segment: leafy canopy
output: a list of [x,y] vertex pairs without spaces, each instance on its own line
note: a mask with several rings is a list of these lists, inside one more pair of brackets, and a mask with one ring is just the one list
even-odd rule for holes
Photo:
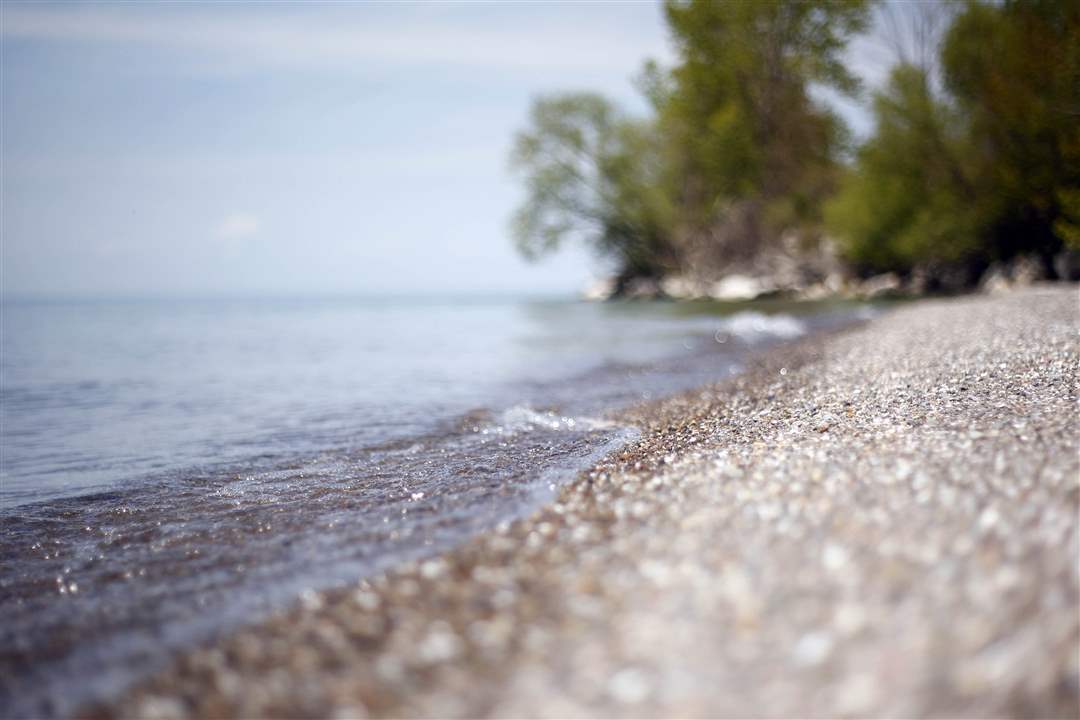
[[619,114],[606,100],[594,94],[580,93],[541,98],[533,103],[529,127],[516,137],[511,165],[525,176],[527,200],[514,216],[514,236],[520,251],[526,258],[536,258],[554,250],[569,238],[583,241],[603,255],[615,257],[624,273],[631,275],[658,275],[671,260],[672,252],[667,239],[673,208],[664,192],[655,127],[645,122],[632,120]]
[[934,96],[926,73],[909,65],[895,68],[887,88],[875,97],[876,132],[858,153],[857,162],[828,211],[830,225],[843,240],[850,258],[863,269],[907,271],[918,265],[951,264],[975,268],[1023,252],[1041,254],[1045,260],[1064,246],[1080,248],[1080,4],[1066,0],[1023,0],[996,4],[970,3],[958,13],[945,34],[940,53],[945,91]]
[[868,15],[864,2],[733,0],[729,2],[698,2],[667,0],[665,11],[680,61],[672,72],[671,88],[659,104],[661,125],[673,144],[686,212],[704,222],[715,221],[716,209],[730,200],[756,196],[774,199],[793,194],[819,194],[822,173],[830,170],[844,137],[843,123],[811,97],[810,86],[827,87],[850,95],[858,90],[858,81],[842,63],[842,52],[849,38],[865,27]]
[[512,160],[527,182],[527,200],[514,217],[514,237],[524,255],[537,258],[569,241],[581,241],[616,262],[622,275],[714,274],[763,252],[780,233],[795,229],[803,239],[817,237],[823,219],[859,272],[908,271],[920,266],[966,268],[969,275],[996,259],[1031,251],[1047,259],[1063,247],[1080,248],[1080,4],[1074,0],[1007,0],[948,6],[951,22],[940,43],[926,22],[919,28],[919,63],[899,62],[871,102],[876,131],[856,152],[850,168],[841,163],[850,143],[844,124],[819,99],[822,91],[853,95],[860,89],[843,56],[847,42],[869,24],[867,1],[805,0],[666,0],[664,10],[678,60],[669,71],[647,63],[641,85],[654,113],[646,119],[627,118],[599,95],[580,93],[539,98],[533,106],[528,128],[517,137]]

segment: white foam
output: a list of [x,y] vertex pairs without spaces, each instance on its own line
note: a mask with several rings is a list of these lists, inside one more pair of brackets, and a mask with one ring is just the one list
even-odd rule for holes
[[513,406],[499,414],[494,424],[481,430],[480,433],[512,434],[540,428],[552,430],[575,431],[588,431],[614,428],[619,426],[611,421],[596,418],[563,416],[550,411],[541,411],[524,404]]
[[721,320],[716,333],[717,338],[724,334],[731,335],[750,342],[768,338],[793,339],[806,334],[807,330],[806,324],[794,316],[785,314],[769,315],[754,311],[744,311]]

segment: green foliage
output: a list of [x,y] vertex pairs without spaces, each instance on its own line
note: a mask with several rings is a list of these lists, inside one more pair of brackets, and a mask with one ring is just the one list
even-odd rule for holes
[[1061,215],[1054,222],[1053,231],[1063,242],[1066,247],[1072,250],[1080,250],[1080,188],[1063,188],[1058,191],[1057,197]]
[[526,258],[536,258],[553,251],[568,239],[580,239],[604,255],[615,259],[622,275],[661,275],[673,260],[668,238],[673,209],[664,189],[665,185],[655,129],[651,124],[623,117],[604,99],[594,94],[569,94],[538,99],[533,105],[528,129],[517,136],[512,158],[513,167],[524,174],[528,193],[527,201],[514,216],[513,233],[519,249]]
[[857,161],[828,210],[829,224],[844,242],[849,258],[866,271],[891,270],[906,271],[918,265],[951,264],[975,267],[1025,251],[1048,256],[1065,246],[1080,245],[1080,4],[1059,0],[1027,0],[997,4],[970,3],[957,15],[947,32],[940,52],[946,93],[935,98],[924,71],[910,66],[896,67],[887,88],[874,99],[875,134],[858,153]]
[[856,78],[842,65],[841,54],[849,37],[866,26],[867,12],[864,2],[733,0],[726,2],[668,0],[664,8],[680,60],[671,75],[671,87],[659,104],[661,126],[670,142],[680,186],[684,216],[703,225],[717,220],[717,211],[736,199],[761,198],[778,206],[801,211],[786,219],[795,221],[808,212],[815,215],[816,204],[831,179],[835,158],[845,136],[842,122],[810,98],[810,83],[851,94],[859,88]]
[[[529,128],[517,138],[513,163],[525,176],[529,197],[515,217],[515,238],[526,257],[539,257],[569,240],[581,240],[618,263],[622,276],[724,272],[724,265],[761,252],[782,230],[795,229],[811,240],[823,219],[859,271],[908,271],[921,266],[977,270],[993,260],[1035,251],[1047,259],[1063,247],[1080,248],[1080,4],[1074,0],[1007,0],[951,6],[952,18],[938,53],[926,23],[919,27],[920,64],[900,63],[871,101],[876,128],[846,169],[838,160],[850,148],[844,123],[814,98],[820,90],[854,95],[859,85],[842,60],[846,43],[868,25],[868,3],[861,0],[665,0],[665,14],[678,59],[669,71],[648,62],[638,82],[655,115],[643,121],[626,117],[597,95],[574,94],[543,98],[534,103]],[[931,69],[940,61],[940,79]]]
[[977,232],[970,209],[973,194],[965,163],[961,120],[951,107],[933,97],[925,70],[909,65],[894,67],[886,88],[874,96],[873,107],[877,133],[858,150],[856,166],[845,176],[839,192],[826,208],[827,223],[841,236],[847,256],[863,271],[874,272],[910,269],[915,263],[948,263],[963,259],[977,244]]
[[758,216],[748,226],[759,227],[758,218],[777,228],[818,221],[821,201],[835,182],[837,154],[847,135],[842,123],[810,97],[810,83],[852,93],[858,84],[839,59],[848,37],[866,25],[865,2],[734,0],[722,2],[670,2],[664,7],[681,61],[668,72],[648,62],[638,84],[656,112],[654,120],[635,121],[624,117],[599,96],[580,93],[539,99],[533,106],[529,128],[518,136],[512,161],[526,178],[527,201],[514,217],[514,236],[525,257],[537,258],[574,238],[617,260],[623,275],[658,275],[687,267],[690,236],[723,219],[723,209],[745,200]]
[[999,5],[972,4],[956,20],[945,39],[942,56],[947,86],[969,119],[972,148],[977,152],[980,189],[985,195],[986,251],[1005,256],[1021,251],[1054,252],[1065,239],[1055,228],[1067,228],[1069,221],[1061,201],[1080,188],[1080,5],[1070,0],[1016,0]]

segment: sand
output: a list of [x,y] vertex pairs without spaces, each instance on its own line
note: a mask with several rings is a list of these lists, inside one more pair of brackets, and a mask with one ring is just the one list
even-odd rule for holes
[[860,327],[765,355],[732,381],[633,410],[628,417],[644,429],[640,440],[566,486],[555,504],[453,551],[347,588],[308,594],[294,608],[183,656],[172,667],[107,706],[86,709],[86,714],[129,717],[598,716],[718,717],[865,716],[1077,717],[1080,713],[1080,421],[1077,410],[1080,351],[1080,293],[1061,285],[1005,294],[911,303]]

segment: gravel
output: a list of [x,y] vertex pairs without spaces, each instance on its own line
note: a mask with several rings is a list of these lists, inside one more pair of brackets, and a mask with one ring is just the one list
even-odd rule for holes
[[195,651],[111,705],[86,709],[86,715],[142,717],[585,716],[990,716],[1080,717],[1080,465],[1077,405],[1080,352],[1080,293],[1059,285],[1008,294],[910,303],[860,328],[770,353],[730,382],[636,409],[628,417],[644,429],[641,439],[568,485],[554,503],[531,517],[488,534],[447,555],[409,565],[346,589],[308,594],[295,608]]

